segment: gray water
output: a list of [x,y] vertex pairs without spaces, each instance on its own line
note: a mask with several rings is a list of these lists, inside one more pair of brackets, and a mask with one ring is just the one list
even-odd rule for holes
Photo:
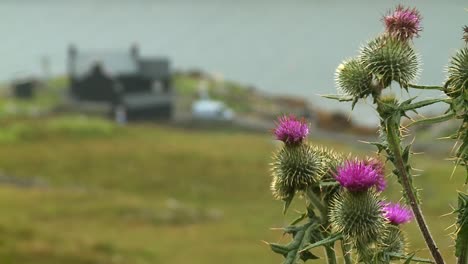
[[[461,40],[461,27],[468,23],[468,1],[454,0],[379,1],[371,0],[352,1],[314,0],[231,0],[109,1],[55,1],[49,0],[37,1],[5,0],[0,2],[0,30],[2,37],[0,52],[0,80],[10,80],[21,76],[41,74],[40,59],[45,56],[49,58],[52,74],[63,74],[65,70],[66,48],[72,42],[82,49],[107,49],[127,51],[130,44],[138,43],[143,55],[165,55],[172,59],[174,67],[181,69],[197,68],[233,80],[252,85],[269,93],[298,95],[323,108],[349,111],[350,106],[321,99],[318,94],[334,93],[334,70],[342,59],[356,55],[359,46],[382,31],[381,16],[389,9],[401,2],[417,6],[423,14],[424,31],[415,44],[422,56],[424,67],[419,83],[440,84],[444,79],[444,68],[450,55],[463,44]],[[369,124],[376,122],[371,105],[360,104],[351,115],[359,122]]]

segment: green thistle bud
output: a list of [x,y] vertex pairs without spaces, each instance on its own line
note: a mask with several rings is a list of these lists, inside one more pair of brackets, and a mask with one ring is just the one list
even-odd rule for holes
[[361,60],[366,69],[371,72],[382,87],[383,88],[388,87],[391,83],[391,81],[396,81],[403,87],[407,87],[407,84],[417,77],[419,70],[419,58],[417,54],[413,49],[409,43],[397,39],[389,36],[380,36],[375,39],[370,41],[367,45],[361,49]]
[[354,242],[357,249],[360,249],[362,255],[362,252],[371,248],[385,237],[386,225],[386,221],[382,214],[382,205],[377,193],[370,189],[366,191],[357,192],[343,191],[333,199],[330,214],[330,221],[333,229],[337,232],[342,232],[349,240]]
[[336,172],[336,168],[343,163],[345,159],[344,158],[342,154],[335,152],[335,151],[322,146],[316,146],[312,149],[317,157],[320,157],[321,164],[323,168],[323,173],[320,178],[320,180],[327,181],[335,181],[334,173]]
[[399,228],[399,227],[394,225],[388,224],[387,227],[387,232],[380,244],[377,250],[375,255],[369,258],[371,259],[370,263],[377,264],[389,264],[393,260],[398,260],[398,258],[392,257],[391,253],[392,254],[405,255],[406,251],[407,241],[406,243],[406,238],[403,233]]
[[387,117],[388,116],[392,116],[396,111],[398,103],[398,101],[395,96],[396,95],[390,94],[386,94],[388,95],[382,95],[378,100],[378,104],[377,109],[379,113],[383,116]]
[[348,95],[352,96],[356,98],[364,98],[372,93],[371,82],[372,84],[372,75],[364,66],[359,59],[354,58],[343,62],[336,70],[336,75],[335,79],[339,90],[344,93]]
[[388,253],[398,253],[404,255],[407,249],[406,248],[407,244],[406,242],[406,238],[403,233],[398,226],[389,224],[388,226],[387,224],[387,233],[382,242],[384,246],[384,248],[383,252]]
[[449,95],[453,97],[464,96],[468,101],[468,46],[458,51],[451,59],[448,68],[448,78],[446,84],[447,89],[448,87]]
[[280,200],[287,201],[293,198],[294,194],[295,194],[296,190],[290,186],[284,183],[280,177],[274,176],[272,181],[271,184],[271,190],[275,199]]
[[323,167],[321,162],[321,158],[314,150],[314,148],[304,143],[299,145],[285,145],[273,156],[272,171],[274,179],[272,186],[274,195],[278,197],[284,197],[285,194],[289,194],[306,189],[307,187],[316,185],[323,174]]
[[[345,160],[342,154],[336,152],[330,149],[323,147],[315,147],[316,155],[321,157],[321,163],[323,167],[323,173],[320,179],[323,182],[336,182],[335,175],[337,167],[341,165]],[[335,195],[340,189],[340,185],[331,185],[327,186],[322,186],[321,190],[324,200],[328,203]]]

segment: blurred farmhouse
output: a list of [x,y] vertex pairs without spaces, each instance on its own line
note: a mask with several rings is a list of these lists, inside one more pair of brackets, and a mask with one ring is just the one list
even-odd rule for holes
[[128,52],[106,52],[80,51],[74,46],[70,46],[68,52],[68,73],[70,81],[70,93],[73,101],[78,107],[83,108],[99,107],[109,114],[115,113],[119,110],[124,111],[129,120],[144,120],[170,119],[173,112],[174,97],[172,89],[170,63],[167,58],[157,57],[151,58],[141,57],[137,46],[132,46]]
[[[122,123],[136,121],[163,122],[190,127],[219,125],[264,132],[272,128],[277,116],[291,114],[307,120],[314,129],[339,133],[346,133],[376,137],[376,128],[355,125],[346,113],[324,111],[311,104],[308,98],[286,95],[271,94],[255,87],[224,79],[219,75],[207,73],[200,70],[182,71],[173,70],[169,59],[165,57],[141,57],[139,47],[133,44],[127,51],[91,50],[83,50],[71,44],[67,52],[67,76],[51,77],[45,73],[43,78],[33,77],[17,79],[10,83],[9,96],[3,92],[0,102],[0,115],[29,116],[33,117],[68,113],[89,116],[100,116]],[[331,138],[331,134],[321,133]]]

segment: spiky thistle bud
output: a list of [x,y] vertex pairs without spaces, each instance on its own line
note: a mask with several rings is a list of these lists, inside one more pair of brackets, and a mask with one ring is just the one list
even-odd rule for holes
[[[330,149],[323,147],[317,146],[313,148],[316,154],[321,157],[321,161],[323,169],[323,173],[319,180],[323,183],[331,183],[336,182],[335,176],[337,168],[342,165],[345,160],[342,154],[336,152]],[[320,187],[320,191],[323,196],[323,200],[328,204],[330,201],[340,189],[340,186],[331,184],[329,185],[325,185]]]
[[277,200],[281,200],[285,201],[289,199],[292,199],[295,194],[296,190],[292,187],[284,182],[283,178],[274,175],[271,184],[271,190],[273,195]]
[[381,200],[379,198],[378,193],[372,190],[357,192],[351,192],[347,190],[343,190],[340,194],[335,197],[332,202],[332,206],[330,212],[330,221],[333,229],[337,232],[341,232],[349,241],[353,241],[355,245],[365,251],[365,248],[381,240],[385,234],[386,221],[382,214]]
[[305,120],[301,120],[297,119],[294,115],[285,116],[279,117],[274,130],[274,134],[277,139],[284,142],[285,144],[290,145],[300,144],[307,137],[309,133],[309,129],[308,125]]
[[374,77],[382,88],[384,88],[390,85],[392,81],[396,81],[403,87],[407,87],[407,84],[417,77],[419,70],[419,58],[417,54],[409,43],[403,42],[394,37],[388,36],[380,36],[370,41],[366,46],[361,49],[361,60],[366,69],[373,74]]
[[375,187],[377,191],[383,191],[386,185],[384,177],[383,166],[380,161],[374,159],[365,161],[361,161],[356,159],[347,161],[341,166],[337,168],[336,179],[340,184],[342,186],[351,192],[360,192],[365,191],[372,187]]
[[339,90],[343,93],[352,96],[356,98],[364,98],[372,93],[371,82],[372,84],[372,75],[364,66],[359,59],[353,57],[352,59],[345,61],[337,67],[335,75],[335,79]]
[[381,242],[379,250],[373,258],[373,263],[381,264],[386,264],[391,263],[391,260],[398,260],[391,255],[394,254],[405,255],[407,248],[407,241],[406,237],[399,227],[394,225],[388,224],[386,227],[386,234]]
[[464,47],[457,52],[451,59],[448,68],[448,78],[446,82],[446,86],[449,90],[449,95],[452,97],[464,96],[468,99],[468,47]]
[[412,220],[413,216],[411,210],[399,204],[395,203],[387,203],[383,204],[383,214],[384,216],[389,222],[390,223],[394,225],[398,225],[406,223]]
[[310,186],[315,186],[324,173],[321,157],[314,151],[314,148],[304,143],[297,145],[286,145],[274,154],[272,166],[273,181],[272,185],[272,189],[274,196],[280,199],[284,199],[285,195],[289,195],[294,192],[304,190]]
[[399,4],[393,11],[388,12],[388,14],[383,17],[383,21],[385,25],[386,32],[390,35],[401,41],[407,41],[419,36],[419,32],[422,30],[421,25],[421,16],[419,12],[416,8],[406,8]]

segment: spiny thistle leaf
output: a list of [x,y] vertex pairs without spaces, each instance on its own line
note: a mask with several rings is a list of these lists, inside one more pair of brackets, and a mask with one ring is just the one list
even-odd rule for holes
[[332,234],[328,237],[324,239],[319,241],[312,244],[310,244],[305,247],[301,250],[304,251],[308,250],[321,246],[327,246],[334,242],[343,238],[343,235],[340,233],[335,233],[337,234]]
[[344,102],[353,101],[354,98],[351,96],[347,96],[331,94],[327,94],[329,95],[320,95],[325,98],[330,99],[336,100],[340,102]]
[[345,61],[337,67],[335,77],[336,82],[339,91],[354,98],[364,98],[372,93],[371,82],[372,84],[372,75],[364,66],[359,59],[355,58]]
[[403,259],[407,260],[403,263],[411,263],[411,261],[422,263],[434,263],[434,261],[427,259],[415,257],[415,253],[414,252],[408,255],[405,255],[393,253],[389,253],[390,256],[397,259]]
[[455,250],[456,248],[455,254],[459,259],[463,259],[468,262],[468,194],[462,193],[460,191],[458,198],[458,208],[455,212],[458,214],[456,234],[456,241]]
[[366,69],[371,72],[378,81],[380,85],[384,88],[390,85],[391,81],[396,81],[404,88],[413,80],[417,77],[419,70],[419,57],[410,44],[388,36],[380,36],[375,39],[370,41],[366,46],[361,49],[361,60]]
[[320,224],[316,223],[312,218],[309,222],[297,228],[292,241],[286,245],[282,245],[274,243],[269,243],[271,250],[286,257],[283,264],[295,264],[299,262],[299,260],[305,261],[311,259],[318,259],[318,257],[314,255],[310,252],[308,250],[304,250],[305,246],[311,242],[315,242],[320,236]]

